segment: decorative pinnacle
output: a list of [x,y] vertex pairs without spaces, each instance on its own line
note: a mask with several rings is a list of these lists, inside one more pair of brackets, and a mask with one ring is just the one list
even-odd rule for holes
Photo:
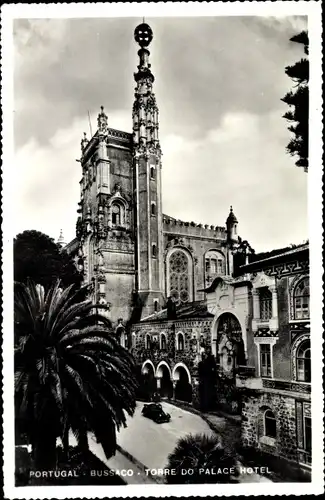
[[66,243],[65,243],[62,229],[60,229],[60,233],[57,243],[61,245],[61,246],[65,246]]
[[86,134],[86,132],[83,133],[83,138],[81,140],[81,150],[83,151],[86,147],[89,141],[88,140]]
[[[135,40],[140,46],[142,48],[149,46],[153,38],[153,33],[151,28],[147,23],[143,22],[143,23],[139,25],[135,28],[134,35]],[[144,17],[143,20],[144,22]]]
[[104,106],[101,106],[100,109],[101,110],[99,114],[98,115],[97,121],[98,125],[98,128],[100,132],[105,132],[107,128],[108,122],[108,118],[104,111]]
[[230,208],[230,212],[227,219],[227,223],[238,223],[238,221],[233,211],[233,208],[231,204]]

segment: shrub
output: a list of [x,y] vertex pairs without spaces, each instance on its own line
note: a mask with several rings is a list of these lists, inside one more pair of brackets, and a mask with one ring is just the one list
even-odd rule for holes
[[167,482],[171,484],[223,483],[237,482],[230,472],[229,469],[233,468],[234,476],[236,475],[236,461],[234,456],[223,447],[219,436],[215,435],[198,434],[194,435],[191,434],[179,440],[174,450],[168,457],[168,462],[167,469],[174,470],[175,474],[170,474],[166,476]]

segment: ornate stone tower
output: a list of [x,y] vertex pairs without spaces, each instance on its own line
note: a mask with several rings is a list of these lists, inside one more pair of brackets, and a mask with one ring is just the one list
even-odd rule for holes
[[136,244],[135,255],[136,277],[136,287],[141,302],[143,306],[142,317],[161,309],[164,305],[163,247],[162,224],[161,177],[161,151],[158,132],[158,109],[155,96],[152,89],[154,77],[150,69],[149,57],[150,53],[147,48],[153,37],[152,30],[148,24],[142,23],[135,30],[134,35],[136,42],[140,45],[138,70],[134,75],[136,84],[133,108],[133,163],[136,205],[135,210],[135,226]]
[[82,177],[80,183],[81,188],[77,226],[77,237],[79,241],[78,258],[78,267],[83,267],[85,283],[92,284],[93,302],[110,307],[105,313],[115,326],[123,320],[124,324],[130,319],[132,308],[132,300],[135,284],[133,208],[134,204],[132,162],[132,135],[118,130],[108,128],[108,118],[102,106],[97,121],[97,131],[89,141],[84,137],[81,142],[81,159]]

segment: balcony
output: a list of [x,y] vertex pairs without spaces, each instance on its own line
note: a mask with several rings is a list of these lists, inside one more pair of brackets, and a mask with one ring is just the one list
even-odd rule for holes
[[266,329],[270,330],[274,332],[278,331],[279,325],[278,318],[262,319],[264,318],[253,318],[252,321],[252,328],[253,332],[257,332],[260,329]]
[[238,366],[236,369],[236,387],[240,389],[263,390],[262,382],[262,378],[256,376],[255,371],[255,366],[248,366]]
[[311,385],[310,383],[294,381],[290,381],[279,379],[262,379],[263,384],[263,388],[268,389],[272,389],[280,391],[284,391],[293,392],[304,394],[311,394]]

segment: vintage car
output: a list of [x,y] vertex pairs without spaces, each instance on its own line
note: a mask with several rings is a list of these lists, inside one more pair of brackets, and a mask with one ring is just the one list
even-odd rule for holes
[[154,422],[159,423],[165,423],[170,421],[170,414],[164,412],[164,411],[161,404],[157,403],[152,403],[150,404],[145,404],[143,407],[142,411],[142,415],[153,420]]

